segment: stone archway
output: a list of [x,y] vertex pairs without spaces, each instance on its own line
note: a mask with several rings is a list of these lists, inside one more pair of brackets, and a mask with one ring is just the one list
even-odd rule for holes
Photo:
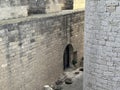
[[68,69],[71,65],[71,63],[73,59],[73,46],[70,44],[68,44],[65,49],[64,51],[63,62],[63,68],[64,70]]

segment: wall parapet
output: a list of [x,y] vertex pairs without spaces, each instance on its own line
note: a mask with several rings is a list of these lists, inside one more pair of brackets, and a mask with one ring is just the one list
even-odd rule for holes
[[62,10],[62,11],[57,13],[43,14],[32,15],[27,17],[23,17],[14,19],[5,20],[1,20],[0,25],[9,24],[13,23],[17,23],[27,21],[33,20],[36,19],[34,20],[48,18],[52,17],[56,17],[59,16],[72,14],[77,13],[83,13],[86,11],[83,9],[79,9],[77,10]]

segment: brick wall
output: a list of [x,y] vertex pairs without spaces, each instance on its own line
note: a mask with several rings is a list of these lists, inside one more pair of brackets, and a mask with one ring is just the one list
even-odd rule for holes
[[85,37],[85,63],[84,83],[84,90],[120,90],[120,29],[119,31],[120,23],[120,13],[119,15],[120,7],[120,1],[118,0],[86,0],[86,10]]
[[64,11],[57,13],[52,14],[36,15],[30,16],[25,18],[21,18],[8,20],[1,20],[0,25],[0,90],[42,90],[43,85],[46,84],[50,84],[54,82],[58,77],[59,75],[63,73],[63,56],[65,47],[69,44],[72,44],[74,48],[75,49],[73,50],[78,52],[78,60],[80,60],[83,54],[83,27],[84,15],[84,11],[79,10],[77,11]]

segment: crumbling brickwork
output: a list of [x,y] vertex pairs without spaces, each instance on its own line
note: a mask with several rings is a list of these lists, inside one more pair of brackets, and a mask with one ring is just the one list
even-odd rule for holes
[[120,0],[86,0],[86,9],[85,34],[85,58],[84,69],[85,67],[84,76],[84,90],[120,90],[120,29],[119,31],[120,23]]

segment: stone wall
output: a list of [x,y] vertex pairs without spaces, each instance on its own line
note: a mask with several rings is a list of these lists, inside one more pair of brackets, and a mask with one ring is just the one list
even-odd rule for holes
[[[63,1],[61,0],[38,0],[36,1],[32,0],[28,0],[29,10],[30,15],[31,14],[36,13],[52,13],[61,11],[63,6],[62,7]],[[61,2],[60,3],[60,1],[61,1]]]
[[120,90],[120,32],[119,27],[120,29],[120,12],[119,14],[120,8],[120,0],[86,0],[86,10],[85,36],[85,62],[84,66],[85,70],[84,77],[84,90]]
[[1,11],[0,16],[0,20],[6,19],[10,19],[24,17],[28,16],[28,14],[48,13],[58,12],[62,10],[63,5],[63,1],[62,0],[58,1],[60,0],[0,0],[0,13]]
[[26,17],[28,14],[28,10],[27,12],[28,9],[27,0],[0,0],[0,20],[14,18],[22,17]]
[[45,13],[45,8],[46,4],[44,0],[28,0],[29,10],[30,15],[32,13]]
[[63,56],[65,47],[69,44],[72,44],[74,48],[75,49],[73,50],[78,52],[78,63],[83,55],[83,30],[84,12],[83,10],[79,10],[77,11],[64,11],[57,13],[51,14],[35,15],[24,18],[13,19],[9,20],[1,20],[0,25],[0,77],[0,90],[42,90],[43,85],[52,83],[57,79],[59,75],[63,73]]
[[73,9],[74,0],[65,0],[64,3],[64,9]]

